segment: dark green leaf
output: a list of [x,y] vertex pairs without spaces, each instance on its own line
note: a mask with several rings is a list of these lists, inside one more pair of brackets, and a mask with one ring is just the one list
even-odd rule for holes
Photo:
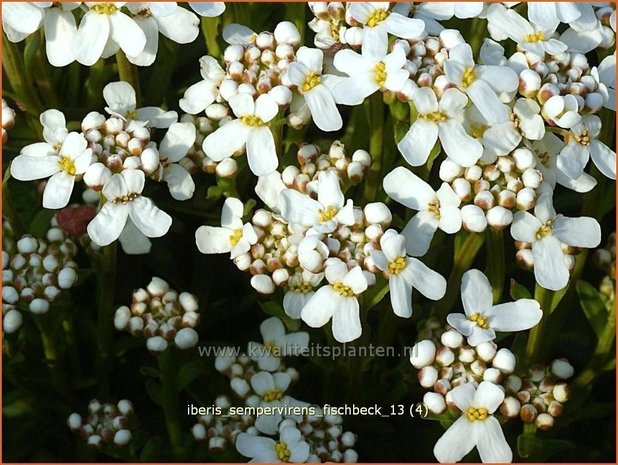
[[162,386],[159,383],[152,379],[147,379],[145,384],[146,390],[149,396],[154,403],[159,406],[162,407],[164,403],[164,395]]
[[178,373],[177,378],[177,387],[178,391],[181,391],[195,380],[202,374],[206,371],[203,362],[200,360],[194,360],[181,367]]
[[577,282],[576,287],[582,308],[597,337],[600,337],[607,322],[607,310],[597,290],[592,285],[585,281],[581,280]]

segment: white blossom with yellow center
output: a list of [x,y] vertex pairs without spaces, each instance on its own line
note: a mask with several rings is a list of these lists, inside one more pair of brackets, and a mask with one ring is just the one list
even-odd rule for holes
[[277,440],[268,437],[258,436],[246,433],[241,433],[236,440],[236,448],[241,455],[252,459],[251,462],[268,463],[299,463],[306,462],[309,457],[310,448],[300,432],[296,427],[290,426],[286,426],[280,432]]
[[256,361],[261,370],[273,372],[277,370],[280,366],[282,357],[297,355],[308,346],[309,340],[309,335],[305,332],[294,332],[287,334],[284,326],[281,320],[276,317],[271,317],[262,322],[260,326],[260,332],[262,337],[263,343],[253,342],[249,342],[248,347],[248,354],[252,360]]
[[300,319],[302,309],[315,293],[315,289],[317,288],[324,278],[324,273],[314,273],[304,270],[293,274],[288,281],[288,287],[283,300],[283,307],[287,315],[294,319]]

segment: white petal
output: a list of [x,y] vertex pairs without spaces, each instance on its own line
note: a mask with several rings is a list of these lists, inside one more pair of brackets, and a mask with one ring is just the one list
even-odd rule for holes
[[363,73],[373,72],[373,67],[371,63],[356,52],[347,49],[336,52],[333,63],[336,69],[341,72],[352,76],[358,73]]
[[73,161],[77,158],[83,153],[86,148],[87,144],[86,139],[82,135],[75,132],[70,132],[67,136],[63,142],[60,151],[60,155],[66,156],[72,159]]
[[246,433],[240,433],[236,442],[236,450],[242,455],[246,457],[264,459],[266,451],[272,450],[273,458],[276,458],[275,447],[275,442],[273,439],[261,436],[257,436]]
[[231,156],[242,148],[247,141],[248,136],[251,131],[249,127],[240,122],[240,120],[234,120],[220,127],[214,132],[205,138],[203,144],[203,149],[206,155],[215,161],[220,161]]
[[590,153],[593,161],[601,173],[612,180],[616,180],[616,153],[597,139],[591,141],[590,146]]
[[296,53],[296,59],[310,70],[318,74],[322,74],[323,62],[323,51],[319,49],[304,47],[300,47]]
[[283,303],[283,307],[287,315],[294,319],[300,319],[302,310],[307,302],[314,294],[314,292],[303,293],[288,291],[284,296]]
[[206,254],[214,254],[227,253],[231,251],[232,245],[230,241],[231,231],[226,228],[207,226],[201,226],[195,233],[197,246],[200,252]]
[[73,43],[73,51],[77,60],[82,64],[88,66],[92,66],[101,56],[109,37],[110,29],[110,24],[108,18],[93,11],[89,11],[82,19]]
[[451,119],[444,122],[439,125],[439,131],[440,141],[446,154],[460,165],[464,167],[472,166],[481,156],[483,151],[483,147],[480,142],[466,133],[461,123]]
[[386,192],[392,199],[408,208],[415,210],[423,210],[427,208],[428,204],[435,200],[436,195],[431,186],[409,170],[403,167],[398,167],[385,176],[383,186]]
[[306,226],[312,226],[317,222],[318,216],[318,211],[323,207],[320,203],[310,198],[309,196],[292,189],[286,189],[280,193],[280,208],[282,216],[291,223]]
[[490,414],[496,411],[505,398],[505,394],[503,389],[492,382],[486,381],[482,381],[479,385],[472,401],[472,406],[479,408],[484,406]]
[[451,394],[454,403],[460,410],[464,412],[472,405],[476,392],[476,386],[472,383],[465,383],[452,389]]
[[335,171],[330,170],[319,173],[318,184],[318,202],[324,207],[333,206],[340,209],[343,206],[345,198],[341,190],[340,182],[338,176]]
[[446,289],[446,281],[443,276],[428,267],[418,259],[412,258],[406,258],[406,266],[402,272],[402,276],[415,288],[426,297],[432,300],[439,300],[445,295]]
[[221,224],[224,228],[231,229],[238,229],[243,227],[242,218],[244,211],[244,205],[238,198],[228,197],[225,201],[222,209]]
[[470,336],[473,332],[477,325],[466,317],[464,314],[458,313],[452,313],[447,316],[447,320],[448,324],[457,330],[461,334],[465,336]]
[[494,330],[490,328],[486,329],[481,328],[475,324],[472,327],[472,333],[467,336],[467,341],[470,346],[475,347],[481,344],[495,339],[496,335]]
[[332,330],[334,338],[339,342],[346,343],[354,340],[361,336],[362,332],[362,328],[360,320],[360,314],[359,305],[357,299],[352,297],[342,297],[339,301],[336,309],[332,317]]
[[434,146],[438,138],[438,126],[422,118],[418,118],[412,125],[402,140],[398,143],[397,147],[407,162],[413,166],[420,166],[426,163],[430,153]]
[[461,296],[463,305],[467,316],[477,312],[485,313],[488,309],[492,307],[493,301],[491,284],[485,275],[479,270],[473,269],[466,272],[462,277]]
[[485,313],[489,318],[489,324],[492,329],[502,332],[520,331],[529,329],[537,325],[541,318],[543,313],[538,302],[533,299],[519,299],[519,300],[494,306]]
[[332,92],[335,99],[336,103],[352,106],[359,105],[368,96],[372,94],[380,88],[375,79],[375,74],[373,70],[365,73],[358,72],[353,74],[354,77],[346,78],[342,80],[333,87]]
[[144,50],[146,43],[146,38],[144,33],[140,27],[133,20],[123,13],[117,12],[109,16],[111,25],[110,32],[112,38],[128,56],[137,56]]
[[511,229],[511,235],[515,240],[525,242],[534,242],[536,239],[536,234],[542,225],[541,221],[533,215],[527,212],[520,211],[515,214]]
[[131,220],[128,220],[123,230],[118,239],[121,244],[124,253],[128,255],[141,255],[150,253],[152,245],[151,241],[138,229]]
[[571,142],[564,147],[558,156],[557,161],[557,167],[568,176],[573,179],[577,179],[582,173],[589,159],[590,155],[589,149],[575,142]]
[[256,99],[255,104],[255,115],[259,117],[265,123],[270,121],[275,118],[275,117],[279,111],[279,108],[275,100],[271,95],[267,94],[262,94]]
[[191,86],[186,90],[182,99],[180,99],[179,104],[182,110],[191,114],[196,114],[201,112],[215,100],[217,93],[216,83],[209,79],[205,79]]
[[54,66],[61,67],[67,65],[75,60],[72,47],[77,29],[74,16],[71,12],[66,12],[56,8],[50,8],[46,10],[44,21],[44,26],[46,46],[46,51],[49,62]]
[[74,184],[75,177],[70,175],[63,171],[60,171],[52,176],[48,181],[46,185],[43,197],[43,207],[50,209],[58,209],[66,207],[70,199]]
[[307,303],[302,310],[301,315],[302,320],[311,327],[317,328],[325,325],[339,308],[344,300],[349,299],[343,297],[334,291],[331,286],[327,285],[320,288]]
[[127,221],[128,213],[128,206],[123,204],[117,204],[106,202],[93,220],[88,224],[87,231],[89,236],[93,242],[102,247],[109,245],[119,237],[124,228]]
[[114,112],[123,116],[128,112],[135,110],[136,104],[136,95],[132,86],[128,82],[122,81],[117,82],[113,82],[106,85],[103,90],[103,96],[108,107]]
[[167,233],[172,223],[172,218],[166,213],[161,210],[148,197],[139,196],[129,204],[129,214],[131,219],[140,230],[148,237],[161,237]]
[[151,127],[163,129],[169,128],[170,125],[178,120],[178,114],[174,111],[166,111],[157,107],[144,107],[137,109],[136,114],[137,112],[136,120],[141,121],[148,122],[147,127]]
[[43,10],[29,3],[23,2],[2,3],[2,18],[12,29],[25,34],[30,34],[34,32],[39,28],[44,15]]
[[355,294],[360,294],[366,290],[368,286],[367,280],[364,275],[363,271],[360,266],[356,266],[348,272],[343,280],[343,284],[350,287]]
[[533,243],[532,249],[534,264],[534,273],[536,281],[543,287],[547,289],[556,291],[562,289],[567,285],[569,278],[569,271],[565,263],[563,254],[560,242],[554,236],[547,236]]
[[482,115],[491,123],[500,123],[508,120],[509,114],[509,110],[507,106],[503,104],[489,84],[483,80],[477,79],[466,89],[469,97]]
[[194,123],[174,123],[170,126],[159,147],[159,151],[162,157],[173,163],[179,161],[184,158],[196,139],[196,129]]
[[127,56],[127,59],[132,63],[139,66],[149,66],[154,63],[158,51],[159,35],[159,28],[157,22],[154,17],[144,17],[138,16],[133,18],[133,20],[143,32],[146,39],[146,43],[143,50],[136,56]]
[[512,462],[513,454],[505,438],[500,424],[496,418],[492,416],[484,420],[482,432],[478,435],[477,446],[481,460],[485,463],[508,463]]
[[[54,155],[35,156],[25,155],[19,155],[12,161],[10,169],[11,171],[11,176],[21,181],[29,181],[31,180],[47,178],[60,171],[59,164],[59,158]],[[44,149],[43,145],[50,147],[46,144],[37,144],[39,147]]]
[[201,16],[210,17],[215,17],[220,15],[224,12],[226,7],[224,2],[189,2],[189,4],[194,11]]
[[412,286],[401,276],[393,276],[389,277],[389,290],[393,312],[398,316],[405,318],[409,318],[412,314]]
[[175,199],[180,201],[184,201],[192,198],[195,188],[195,184],[190,174],[183,166],[176,164],[172,164],[165,168],[163,174],[163,179],[168,185],[171,196]]
[[285,328],[283,324],[279,318],[275,317],[271,317],[263,321],[260,325],[260,332],[265,343],[270,341],[273,342],[277,342],[281,338],[285,336]]
[[512,92],[518,89],[519,82],[518,75],[510,68],[506,66],[499,66],[483,65],[477,67],[477,79],[481,80],[481,79],[488,83],[496,92]]
[[[462,416],[453,423],[439,439],[436,443],[433,450],[435,456],[438,461],[442,463],[447,463],[458,462],[472,450],[476,443],[476,438],[472,428],[471,422]],[[466,386],[468,383],[461,386]]]
[[440,206],[440,213],[439,228],[448,234],[455,234],[461,229],[462,225],[461,211],[458,207],[450,205]]
[[265,176],[270,174],[276,170],[279,162],[277,155],[273,136],[270,130],[266,125],[261,127],[251,130],[247,138],[246,147],[248,164],[252,172],[257,176]]
[[431,242],[440,222],[433,213],[423,210],[416,214],[407,224],[403,229],[401,234],[405,236],[406,240],[406,250],[408,255],[417,257],[425,255],[429,249]]
[[311,112],[313,120],[318,128],[324,131],[335,131],[341,129],[342,125],[342,118],[336,106],[334,98],[326,86],[319,84],[310,91],[304,94],[305,100]]
[[185,44],[193,42],[197,37],[199,33],[199,18],[189,10],[179,7],[174,14],[157,17],[160,32],[173,41],[180,44]]
[[418,39],[423,33],[425,29],[424,23],[422,20],[404,17],[403,15],[396,13],[391,13],[383,23],[386,30],[391,34],[398,37],[406,39]]
[[554,219],[553,228],[553,233],[556,238],[566,244],[575,247],[593,248],[599,245],[601,238],[601,229],[599,224],[596,219],[588,217],[570,218],[559,215]]

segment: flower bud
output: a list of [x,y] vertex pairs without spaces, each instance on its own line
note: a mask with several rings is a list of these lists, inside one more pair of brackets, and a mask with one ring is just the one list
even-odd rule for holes
[[423,398],[423,402],[427,408],[429,412],[433,414],[438,415],[442,414],[446,409],[446,405],[445,400],[443,395],[433,392],[426,392]]
[[451,349],[447,347],[440,347],[436,352],[435,358],[437,363],[442,366],[448,366],[452,364],[455,360],[455,355]]
[[248,383],[245,379],[238,377],[234,377],[230,382],[230,386],[233,391],[241,398],[245,398],[251,389]]
[[363,211],[365,216],[366,221],[371,224],[378,224],[385,228],[391,224],[392,220],[392,215],[390,210],[384,203],[380,202],[374,202],[366,205]]
[[128,325],[131,318],[131,314],[129,308],[124,305],[116,310],[114,317],[114,325],[116,329],[120,331],[125,330]]
[[163,337],[159,336],[154,336],[156,337],[151,337],[147,339],[146,344],[147,349],[152,353],[156,355],[157,354],[162,352],[166,350],[168,343]]
[[562,403],[563,403],[569,400],[570,390],[567,384],[562,382],[558,382],[554,387],[552,391],[552,394],[555,400]]
[[207,432],[205,426],[199,423],[196,423],[192,428],[191,432],[196,441],[201,441],[205,440],[207,436]]
[[463,336],[457,331],[453,329],[444,332],[441,336],[441,341],[443,345],[451,349],[456,349],[462,346],[463,340]]
[[415,368],[419,369],[425,366],[427,366],[433,363],[435,358],[436,352],[436,347],[432,340],[427,339],[417,342],[412,349],[412,352],[410,356],[410,362]]
[[259,274],[251,277],[251,286],[258,292],[265,295],[272,294],[275,290],[275,286],[270,276],[263,274]]
[[502,373],[496,368],[487,368],[482,374],[484,382],[485,381],[489,381],[495,384],[499,384],[503,377]]
[[113,441],[114,443],[115,444],[119,446],[123,446],[127,445],[130,441],[132,436],[130,431],[125,429],[121,429],[115,433]]
[[573,376],[574,372],[574,369],[567,359],[563,358],[559,359],[553,360],[550,366],[551,372],[559,379],[567,379]]
[[57,280],[58,286],[62,289],[68,289],[72,287],[76,283],[78,278],[77,273],[74,268],[66,267],[59,272]]
[[49,303],[46,299],[37,298],[32,301],[29,306],[29,310],[33,313],[38,315],[46,313],[49,309]]
[[461,208],[463,226],[466,230],[477,233],[482,232],[487,228],[487,219],[485,213],[479,206],[475,205],[466,205]]
[[524,96],[531,99],[535,98],[541,88],[542,83],[542,79],[540,75],[535,71],[531,69],[525,69],[520,72],[519,77],[519,92]]
[[535,424],[539,429],[543,430],[547,430],[553,427],[554,423],[554,419],[550,414],[546,413],[540,413],[536,419]]
[[447,158],[441,163],[439,171],[439,176],[442,181],[450,183],[461,177],[464,172],[464,168],[451,159]]
[[516,359],[513,353],[509,350],[505,348],[501,348],[496,354],[492,361],[493,367],[497,368],[504,373],[509,374],[513,372],[515,368],[516,364]]
[[182,350],[194,347],[197,343],[199,339],[197,332],[191,328],[181,328],[176,334],[174,338],[174,342],[177,347]]
[[286,21],[282,21],[275,27],[274,32],[274,38],[278,44],[288,44],[294,47],[298,46],[301,41],[301,37],[299,32],[296,27],[292,22]]
[[280,108],[287,108],[292,101],[293,95],[291,91],[287,86],[279,85],[272,88],[268,93],[275,101]]
[[17,310],[11,309],[4,315],[3,320],[3,329],[6,334],[11,334],[18,330],[21,326],[23,322],[23,317],[21,313]]
[[476,353],[474,348],[467,346],[460,348],[460,350],[458,356],[458,360],[463,363],[471,363],[475,360],[476,356]]
[[25,254],[29,254],[33,253],[38,250],[39,245],[38,241],[32,236],[26,235],[17,241],[17,249],[20,253]]
[[524,423],[530,423],[534,422],[537,417],[538,413],[536,408],[531,404],[526,404],[521,407],[520,413],[520,417]]
[[425,388],[430,388],[437,382],[438,378],[438,371],[432,366],[425,366],[420,369],[417,374],[419,381],[420,385]]
[[488,211],[486,215],[488,224],[489,224],[497,230],[501,230],[513,222],[513,215],[511,211],[501,206],[495,206]]

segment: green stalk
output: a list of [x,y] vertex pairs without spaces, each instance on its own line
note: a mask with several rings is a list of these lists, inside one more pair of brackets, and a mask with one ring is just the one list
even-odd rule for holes
[[163,406],[168,434],[173,454],[175,458],[179,459],[184,456],[184,449],[182,445],[182,432],[180,420],[180,415],[179,394],[176,388],[176,367],[174,361],[171,347],[169,347],[157,356],[157,360],[160,374],[160,379],[163,389]]
[[135,91],[138,106],[140,105],[141,99],[141,89],[137,67],[129,62],[124,52],[120,50],[116,54],[116,60],[118,73],[120,81],[125,81],[131,84]]
[[41,316],[34,315],[34,320],[40,332],[45,361],[48,369],[53,387],[64,399],[70,402],[72,398],[72,393],[69,388],[70,384],[67,376],[63,369],[63,362],[57,347],[56,332],[50,327],[49,314]]
[[[60,104],[57,93],[55,89],[54,83],[45,52],[43,48],[39,47],[35,54],[34,67],[36,83],[45,103],[47,108],[58,108]],[[40,44],[43,44],[43,30],[40,31],[41,37]]]
[[363,196],[365,203],[375,201],[377,194],[381,187],[382,154],[383,150],[384,116],[384,110],[383,97],[381,92],[376,92],[369,98],[366,108],[370,131],[371,131],[369,142],[369,151],[372,157],[372,164],[366,178]]
[[476,256],[484,242],[485,238],[484,234],[474,233],[469,234],[459,248],[455,250],[454,262],[447,284],[447,292],[444,298],[433,305],[432,314],[436,316],[444,316],[449,313],[459,296],[459,292],[461,284],[461,279],[465,271],[469,269]]
[[497,230],[490,226],[486,231],[487,268],[486,273],[492,286],[493,299],[494,303],[499,302],[502,296],[505,278],[505,263],[504,236],[502,230]]
[[204,36],[208,54],[218,60],[221,56],[221,50],[217,41],[217,39],[219,36],[219,32],[220,18],[218,17],[210,18],[204,16],[201,20],[201,28]]
[[554,291],[547,290],[538,284],[536,284],[534,298],[540,305],[543,314],[540,322],[530,330],[525,352],[525,358],[528,365],[529,365],[537,361],[538,354],[542,343],[545,329],[550,315],[557,305],[557,302],[554,302]]

